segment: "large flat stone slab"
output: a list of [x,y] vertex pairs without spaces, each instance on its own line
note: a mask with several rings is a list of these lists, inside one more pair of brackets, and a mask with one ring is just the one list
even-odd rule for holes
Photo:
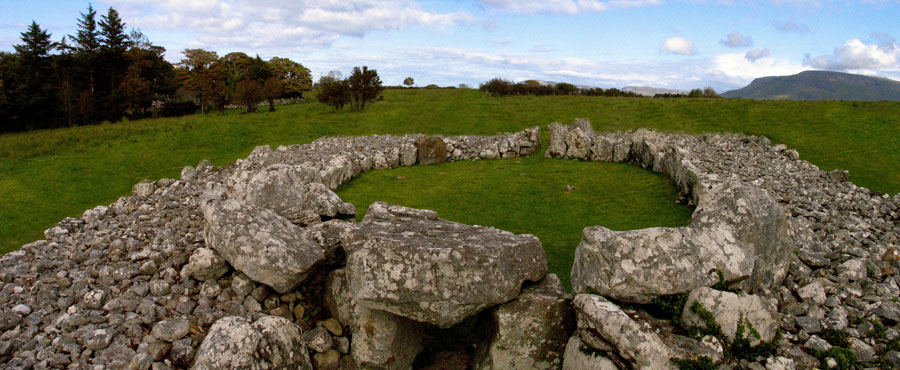
[[546,273],[547,263],[540,241],[532,235],[518,235],[488,227],[472,226],[439,219],[433,211],[411,209],[377,202],[370,206],[366,217],[358,229],[348,231],[345,246],[348,252],[347,275],[356,303],[371,309],[382,310],[415,320],[443,327],[450,327],[488,307],[507,302],[519,295],[523,281],[540,281]]

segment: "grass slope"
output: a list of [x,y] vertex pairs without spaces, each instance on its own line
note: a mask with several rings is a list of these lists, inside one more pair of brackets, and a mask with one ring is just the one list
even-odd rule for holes
[[[567,287],[575,249],[581,238],[583,228],[600,224],[614,230],[626,230],[660,226],[682,226],[687,224],[693,209],[673,202],[677,192],[672,182],[661,175],[631,165],[551,159],[536,155],[529,158],[447,163],[368,172],[343,185],[337,192],[343,199],[356,205],[360,220],[370,203],[379,200],[410,207],[434,209],[441,218],[464,223],[490,226],[509,231],[536,235],[541,240],[547,255],[550,271],[556,273]],[[569,192],[567,185],[576,187]]]
[[210,115],[148,120],[16,134],[0,135],[0,251],[11,251],[28,242],[42,238],[42,231],[67,216],[79,217],[84,210],[129,194],[132,185],[140,180],[178,176],[181,167],[208,158],[220,166],[247,155],[255,145],[305,143],[324,135],[347,135],[423,133],[434,134],[494,134],[557,121],[568,122],[577,117],[589,118],[597,130],[628,130],[644,126],[666,131],[705,132],[739,132],[764,135],[799,150],[802,157],[824,168],[849,168],[852,182],[892,194],[900,190],[900,102],[863,103],[705,99],[657,99],[574,97],[521,97],[489,98],[474,90],[386,90],[384,100],[362,113],[332,112],[322,105],[310,103],[280,107],[276,113]]
[[743,88],[726,92],[721,95],[728,98],[770,99],[781,100],[838,100],[863,101],[900,100],[900,82],[884,78],[829,71],[805,71],[798,74],[787,76],[773,76],[754,79],[750,84]]

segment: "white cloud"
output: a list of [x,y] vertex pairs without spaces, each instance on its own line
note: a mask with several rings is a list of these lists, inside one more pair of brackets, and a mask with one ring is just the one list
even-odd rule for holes
[[361,37],[370,31],[385,30],[397,30],[413,26],[440,28],[450,27],[471,20],[472,16],[465,12],[439,13],[425,11],[412,0],[362,0],[344,1],[322,0],[225,0],[221,1],[205,0],[188,1],[178,0],[109,0],[111,4],[133,14],[127,17],[132,25],[146,29],[171,30],[189,30],[196,35],[194,44],[209,47],[245,48],[274,47],[328,46],[342,36]]
[[745,36],[735,31],[730,33],[726,37],[726,39],[720,40],[720,44],[732,48],[746,47],[752,45],[752,41],[749,36]]
[[751,62],[755,62],[760,59],[770,57],[772,52],[767,48],[755,48],[746,52],[744,56],[747,60]]
[[693,42],[680,37],[673,37],[668,39],[661,45],[659,50],[664,53],[669,53],[689,56],[695,54],[696,52]]
[[761,57],[754,61],[748,60],[746,54],[738,53],[730,53],[716,56],[713,60],[712,74],[717,75],[720,80],[724,82],[740,85],[744,85],[759,77],[795,74],[811,68],[796,64],[791,63],[789,59],[777,59],[770,56]]
[[783,32],[792,33],[796,33],[803,34],[810,33],[809,27],[803,24],[799,23],[795,20],[786,20],[784,21],[774,22],[773,25],[776,29]]
[[481,4],[490,9],[508,12],[524,14],[539,13],[568,14],[572,15],[582,12],[600,12],[613,9],[624,8],[642,7],[662,4],[660,0],[609,0],[605,1],[595,0],[480,0]]
[[891,39],[883,39],[880,44],[867,44],[858,39],[852,39],[847,41],[842,45],[835,48],[833,54],[816,57],[807,56],[804,60],[804,64],[819,69],[842,70],[864,70],[895,69],[900,68],[900,46]]

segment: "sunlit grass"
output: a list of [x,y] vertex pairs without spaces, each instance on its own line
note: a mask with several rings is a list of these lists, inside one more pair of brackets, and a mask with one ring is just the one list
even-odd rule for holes
[[517,97],[491,98],[472,90],[420,90],[386,90],[385,99],[362,113],[334,112],[320,104],[310,103],[279,107],[276,113],[241,114],[235,110],[222,115],[213,114],[129,122],[5,135],[0,135],[0,251],[8,251],[42,237],[42,231],[67,216],[80,216],[85,209],[108,203],[130,193],[131,185],[143,179],[177,177],[181,167],[206,158],[220,166],[247,155],[255,146],[305,143],[326,135],[402,134],[407,133],[488,135],[503,131],[510,132],[537,125],[543,127],[554,121],[568,122],[577,117],[589,118],[597,130],[628,130],[645,126],[665,131],[706,132],[736,132],[762,134],[799,150],[802,157],[826,169],[849,168],[852,182],[877,190],[892,193],[900,192],[900,102],[857,103],[684,99],[676,100],[582,97]]

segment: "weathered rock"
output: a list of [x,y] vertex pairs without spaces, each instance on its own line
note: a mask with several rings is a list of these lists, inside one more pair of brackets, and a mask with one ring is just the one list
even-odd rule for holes
[[214,249],[237,270],[242,272],[255,281],[268,285],[280,293],[286,293],[306,279],[316,265],[324,259],[324,253],[321,247],[302,237],[301,229],[273,211],[234,200],[204,202],[202,209],[206,222],[206,244]]
[[555,122],[547,126],[550,133],[550,143],[545,153],[545,157],[550,158],[557,158],[565,156],[568,150],[565,140],[569,131],[568,127],[556,122]]
[[816,280],[800,288],[797,292],[800,297],[805,301],[810,301],[816,304],[821,305],[825,303],[826,297],[824,287],[820,281]]
[[135,196],[144,197],[148,196],[154,193],[156,189],[156,184],[153,182],[147,181],[143,181],[134,185],[132,190]]
[[448,157],[447,146],[442,138],[434,136],[426,136],[416,140],[414,144],[417,151],[417,164],[426,165],[436,163],[441,163],[446,161]]
[[192,369],[209,369],[237,368],[258,369],[313,369],[307,349],[303,344],[300,328],[287,320],[279,317],[265,316],[252,323],[248,318],[229,316],[216,321],[204,339],[198,351]]
[[[348,232],[347,243],[348,254],[347,275],[356,304],[444,327],[452,326],[488,307],[509,301],[517,296],[523,282],[540,280],[546,274],[547,264],[539,239],[530,235],[518,235],[491,228],[467,225],[432,218],[429,213],[417,210],[373,204],[359,228]],[[392,214],[384,216],[382,211],[372,212],[372,208],[382,208]],[[428,214],[418,218],[417,214]]]
[[357,228],[356,223],[342,220],[335,219],[309,226],[303,229],[303,236],[307,239],[318,244],[324,250],[325,258],[325,263],[331,265],[337,265],[342,263],[345,257],[345,253],[342,242],[342,238],[347,231]]
[[590,156],[592,144],[592,138],[594,135],[593,131],[585,132],[581,127],[574,127],[569,129],[569,131],[565,139],[566,147],[566,157],[571,158],[586,158]]
[[189,262],[184,268],[188,276],[199,281],[204,281],[217,279],[228,272],[228,266],[225,260],[214,250],[207,248],[197,248],[190,257]]
[[549,273],[543,280],[534,285],[524,288],[517,298],[490,311],[490,323],[481,324],[491,328],[496,328],[488,337],[485,343],[481,343],[477,346],[474,361],[476,369],[557,369],[561,366],[566,345],[574,323],[574,313],[571,307],[571,302],[557,276]]
[[190,323],[187,319],[181,318],[176,319],[170,319],[161,321],[155,324],[151,332],[151,335],[156,338],[168,342],[174,342],[182,338],[188,334],[190,330]]
[[107,348],[113,340],[114,335],[115,334],[106,329],[97,329],[92,331],[86,335],[83,341],[85,347],[91,350],[98,351]]
[[616,354],[635,368],[644,369],[667,369],[674,368],[670,360],[674,353],[662,341],[652,328],[646,327],[639,322],[633,319],[623,310],[611,302],[602,297],[589,294],[579,294],[573,299],[577,320],[577,326],[580,332],[585,332],[603,341]]
[[786,274],[790,241],[787,221],[781,207],[763,190],[730,180],[705,192],[689,226],[680,228],[655,228],[616,232],[600,226],[585,228],[582,240],[576,250],[571,280],[574,291],[579,292],[592,289],[603,295],[627,302],[648,303],[656,296],[685,293],[702,286],[712,286],[718,279],[715,271],[721,272],[728,282],[747,280],[745,284],[752,288],[772,286],[781,282]]
[[737,294],[703,287],[696,289],[689,294],[681,318],[682,323],[687,328],[704,327],[708,324],[693,309],[694,302],[699,303],[705,309],[710,312],[726,337],[733,341],[740,321],[745,323],[745,336],[750,338],[750,329],[747,324],[759,333],[760,339],[751,338],[751,343],[756,344],[760,340],[768,342],[773,339],[778,328],[779,320],[762,298],[753,295]]
[[340,353],[333,349],[330,349],[324,352],[315,354],[313,357],[313,362],[315,370],[335,370],[339,369],[340,365],[340,360],[341,358]]
[[302,337],[306,347],[318,353],[324,352],[331,348],[332,348],[333,343],[332,339],[327,330],[323,327],[317,327],[304,332]]
[[357,307],[355,311],[356,315],[355,322],[351,325],[352,335],[350,354],[359,368],[370,368],[390,370],[405,370],[411,367],[416,356],[422,349],[423,324],[386,312]]
[[611,359],[602,355],[602,353],[583,343],[578,336],[574,336],[569,339],[565,348],[562,370],[620,370]]

